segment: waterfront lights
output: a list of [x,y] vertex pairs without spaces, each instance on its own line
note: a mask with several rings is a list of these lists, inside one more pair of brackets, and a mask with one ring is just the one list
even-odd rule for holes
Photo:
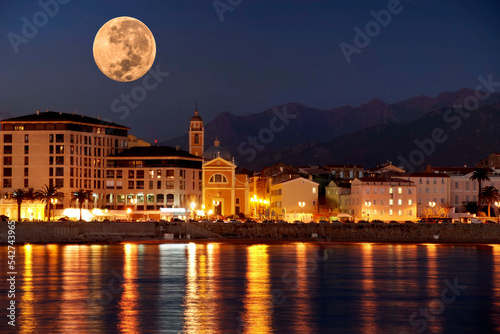
[[[369,201],[365,201],[365,205],[368,209],[370,207],[372,203]],[[369,211],[367,214],[367,220],[369,223]]]

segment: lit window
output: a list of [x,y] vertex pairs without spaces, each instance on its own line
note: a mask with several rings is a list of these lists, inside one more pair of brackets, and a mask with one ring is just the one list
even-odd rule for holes
[[393,199],[389,199],[389,205],[393,205]]
[[393,193],[393,189],[391,186],[389,189],[389,193],[392,194]]
[[412,201],[410,198],[408,201],[408,205],[412,205]]
[[398,199],[398,205],[402,205],[402,199]]
[[393,211],[391,208],[389,211],[389,215],[392,216],[393,215]]
[[398,194],[402,194],[402,189],[400,186],[398,189]]
[[313,188],[312,190],[314,195],[316,192],[316,188]]

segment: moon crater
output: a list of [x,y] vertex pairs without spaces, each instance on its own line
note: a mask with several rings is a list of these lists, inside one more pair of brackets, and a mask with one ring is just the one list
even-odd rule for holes
[[129,17],[117,17],[105,23],[98,32],[94,40],[93,51],[94,58],[97,65],[101,72],[111,79],[121,82],[128,82],[136,80],[140,78],[149,71],[155,59],[156,51],[156,45],[153,35],[147,26],[139,20]]

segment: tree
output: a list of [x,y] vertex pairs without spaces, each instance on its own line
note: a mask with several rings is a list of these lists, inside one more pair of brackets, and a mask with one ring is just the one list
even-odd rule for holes
[[43,188],[42,189],[35,192],[36,196],[41,200],[45,202],[48,207],[48,220],[50,223],[51,204],[53,203],[51,203],[53,199],[58,200],[62,200],[64,196],[64,194],[60,192],[58,192],[59,187],[57,186],[52,186],[54,185],[49,186],[45,184]]
[[82,220],[82,210],[83,204],[86,200],[90,200],[92,196],[92,192],[91,190],[77,189],[79,190],[75,190],[72,194],[71,203],[73,203],[78,200],[80,213],[80,219],[78,220]]
[[478,202],[478,208],[477,212],[480,212],[481,206],[481,201],[479,200],[481,192],[482,187],[481,186],[483,181],[490,181],[487,170],[483,168],[476,168],[473,172],[472,176],[470,178],[471,181],[478,181],[478,199],[477,204]]
[[488,205],[488,217],[491,217],[490,212],[491,206],[495,201],[499,201],[500,199],[500,193],[498,189],[497,189],[493,186],[486,186],[481,192],[479,197],[480,199],[480,203],[483,203]]
[[476,202],[468,201],[470,202],[464,203],[465,210],[469,213],[472,214],[477,214],[478,212],[478,207]]
[[16,188],[18,189],[14,189],[12,196],[16,201],[17,205],[17,217],[18,221],[21,221],[21,207],[22,203],[26,198],[26,194],[25,190],[21,188]]

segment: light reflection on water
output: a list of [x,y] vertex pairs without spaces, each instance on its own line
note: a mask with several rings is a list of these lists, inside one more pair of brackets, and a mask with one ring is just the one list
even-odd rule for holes
[[[315,243],[264,244],[252,245],[224,243],[191,243],[187,244],[60,245],[26,245],[17,247],[16,258],[18,272],[16,300],[19,333],[114,333],[284,333],[384,333],[417,332],[420,328],[426,333],[487,333],[500,332],[500,245],[390,245],[368,243],[327,245],[330,254],[325,260],[317,256],[323,252]],[[452,283],[454,279],[467,288],[438,314],[428,318],[418,314],[419,310],[431,307],[437,310],[446,279]],[[416,323],[408,320],[414,312],[416,316]],[[1,248],[0,253],[6,258],[6,248]]]

